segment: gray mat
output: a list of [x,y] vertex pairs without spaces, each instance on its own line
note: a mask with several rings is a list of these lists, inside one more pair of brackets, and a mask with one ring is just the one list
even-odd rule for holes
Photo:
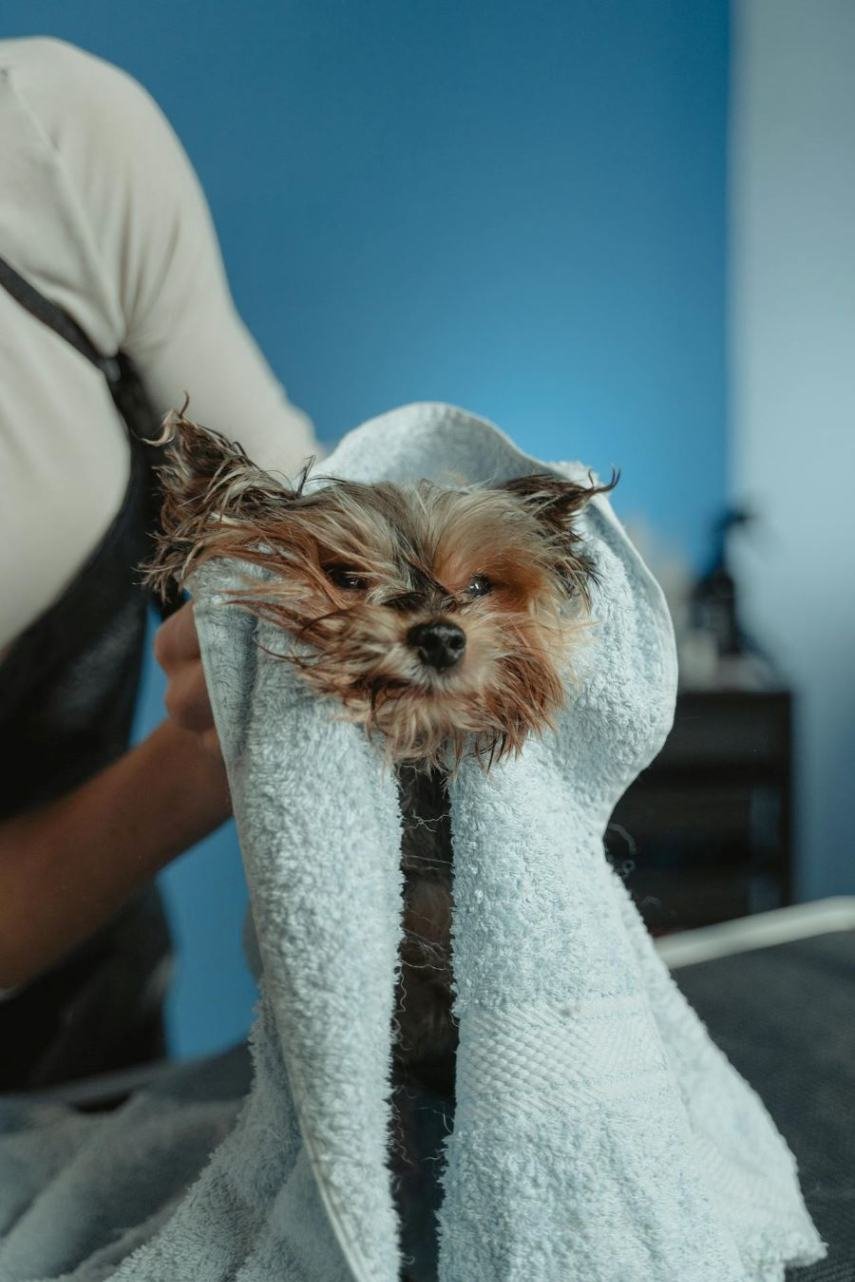
[[788,1282],[855,1282],[855,930],[829,934],[684,967],[673,972],[676,980],[730,1060],[760,1094],[798,1160],[805,1199],[819,1231],[829,1246],[828,1258],[813,1267],[789,1271]]

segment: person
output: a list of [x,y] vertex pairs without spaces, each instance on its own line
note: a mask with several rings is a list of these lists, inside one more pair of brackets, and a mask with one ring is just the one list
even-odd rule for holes
[[137,568],[149,553],[157,511],[156,471],[159,418],[189,391],[194,418],[242,443],[257,463],[291,476],[314,448],[310,420],[290,403],[234,310],[206,202],[189,161],[163,115],[136,81],[103,61],[55,39],[0,40],[0,336],[0,720],[6,763],[0,777],[0,1090],[39,1086],[135,1063],[163,1052],[161,1005],[169,946],[163,910],[151,883],[159,869],[222,823],[229,813],[228,790],[206,696],[190,604],[178,609],[158,633],[155,652],[168,674],[167,716],[147,739],[129,750],[128,743],[144,648],[148,603]]

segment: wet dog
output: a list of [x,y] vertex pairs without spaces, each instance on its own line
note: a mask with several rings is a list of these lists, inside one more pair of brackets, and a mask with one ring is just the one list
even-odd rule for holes
[[[167,419],[168,460],[161,473],[165,497],[157,553],[146,577],[162,591],[212,557],[228,557],[262,567],[267,575],[235,591],[233,600],[280,627],[299,643],[285,657],[309,686],[377,740],[397,777],[403,824],[404,919],[394,1027],[394,1083],[400,1094],[413,1086],[452,1100],[457,1032],[453,1011],[452,918],[452,847],[446,783],[466,755],[474,756],[486,770],[549,726],[562,703],[574,646],[583,644],[593,571],[574,523],[593,495],[609,491],[616,483],[583,485],[543,472],[500,483],[449,488],[421,480],[413,485],[365,484],[331,478],[318,487],[308,485],[308,467],[293,487],[254,466],[239,446],[177,414]],[[392,1136],[393,1170],[400,1172],[412,1161],[403,1104]]]

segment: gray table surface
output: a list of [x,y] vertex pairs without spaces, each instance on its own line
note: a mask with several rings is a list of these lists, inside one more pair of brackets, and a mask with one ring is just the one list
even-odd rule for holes
[[827,1260],[809,1268],[790,1270],[787,1282],[855,1282],[855,930],[842,930],[684,966],[674,971],[675,979],[732,1063],[759,1093],[797,1158],[805,1198],[817,1227],[830,1249]]

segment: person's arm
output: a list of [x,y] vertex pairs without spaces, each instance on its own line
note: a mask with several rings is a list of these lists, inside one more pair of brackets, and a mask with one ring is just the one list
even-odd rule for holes
[[[202,187],[172,126],[144,88],[121,69],[60,41],[40,39],[13,43],[13,81],[50,152],[41,163],[56,170],[53,198],[64,198],[64,221],[71,226],[85,269],[78,283],[83,307],[74,314],[103,349],[120,349],[134,359],[159,413],[182,406],[185,390],[191,397],[189,416],[240,442],[259,466],[293,474],[316,448],[308,416],[291,403],[238,314],[230,294],[214,227]],[[244,201],[248,216],[264,192],[264,173],[258,174],[258,189],[230,191],[229,202]],[[277,292],[281,273],[275,260],[266,274],[267,288]],[[284,260],[299,250],[284,237],[277,253]],[[288,351],[276,352],[278,366],[287,370]],[[229,157],[225,152],[218,161],[217,180]]]
[[189,602],[162,624],[155,637],[155,656],[167,675],[166,708],[170,716],[145,741],[82,786],[52,802],[0,823],[0,990],[22,986],[58,960],[110,918],[130,896],[167,863],[218,827],[230,814],[228,788],[202,668],[192,606]]
[[[88,262],[112,330],[112,343],[133,357],[159,412],[181,405],[185,389],[191,396],[190,413],[204,424],[242,442],[258,464],[292,474],[314,448],[311,424],[287,399],[234,309],[205,199],[185,154],[157,106],[129,77],[97,59],[53,42],[38,42],[26,51],[31,64],[20,68],[21,91],[59,161],[59,171],[93,252]],[[143,743],[80,788],[46,806],[0,823],[0,989],[25,984],[97,929],[156,871],[220,824],[229,811],[226,781],[207,702],[190,610],[164,626],[157,653],[170,679],[169,718]]]
[[94,932],[140,887],[168,862],[219,826],[229,814],[230,806],[224,767],[218,754],[207,751],[198,734],[169,720],[163,723],[145,741],[82,786],[54,801],[0,823],[0,899],[2,922],[0,933],[0,988],[11,988],[28,982]]
[[[99,182],[95,166],[81,165],[76,181],[81,200],[90,217],[106,273],[114,283],[125,328],[118,345],[133,358],[160,414],[181,406],[186,392],[190,398],[188,416],[240,443],[257,465],[293,476],[317,448],[310,419],[290,401],[280,380],[274,375],[233,303],[208,203],[194,169],[172,127],[147,93],[131,80],[101,63],[99,69],[114,98],[110,113],[99,106],[87,123],[92,149],[102,173],[105,154],[121,176],[120,184]],[[267,288],[275,292],[281,274],[275,259],[266,274]],[[296,250],[284,240],[276,252],[284,260]],[[240,192],[249,214],[257,194]],[[289,353],[279,351],[280,364],[284,366]]]

